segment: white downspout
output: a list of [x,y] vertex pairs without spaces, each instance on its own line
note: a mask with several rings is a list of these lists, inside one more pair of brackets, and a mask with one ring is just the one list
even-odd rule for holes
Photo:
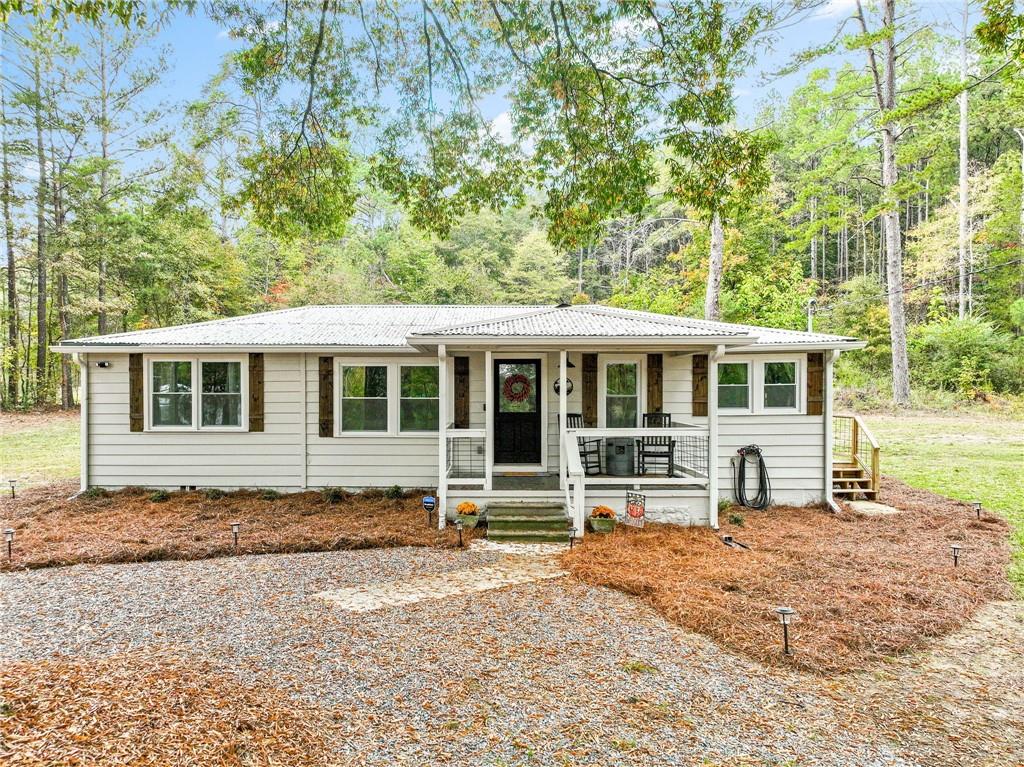
[[708,407],[708,470],[709,522],[711,528],[717,530],[719,526],[718,514],[719,494],[719,475],[718,462],[719,440],[718,405],[718,362],[724,354],[724,345],[718,345],[713,353],[708,355],[708,389],[707,393]]
[[823,496],[826,504],[835,512],[842,512],[833,497],[833,409],[833,391],[834,365],[840,354],[840,350],[832,350],[824,354],[823,428],[824,440],[823,450],[824,464],[824,479]]
[[439,344],[437,353],[438,359],[439,394],[439,445],[438,466],[439,470],[438,487],[438,528],[443,530],[446,526],[447,498],[447,432],[448,410],[448,370],[446,348],[445,344]]
[[84,354],[75,353],[72,359],[79,365],[80,373],[80,492],[83,492],[89,488],[89,456],[88,433],[89,407],[89,379],[88,356]]

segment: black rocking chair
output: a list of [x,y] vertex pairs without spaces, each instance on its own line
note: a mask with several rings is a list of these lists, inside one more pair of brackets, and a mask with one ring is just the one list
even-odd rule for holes
[[[674,477],[674,456],[676,440],[672,436],[658,437],[648,436],[637,439],[637,454],[638,474],[643,475],[647,473],[650,464],[665,463],[667,476]],[[669,428],[671,424],[671,415],[666,413],[644,413],[643,418],[643,424],[645,428]]]
[[[601,474],[601,440],[578,437],[577,442],[582,465],[586,475]],[[583,416],[579,413],[568,413],[567,418],[567,429],[579,429],[584,428]]]

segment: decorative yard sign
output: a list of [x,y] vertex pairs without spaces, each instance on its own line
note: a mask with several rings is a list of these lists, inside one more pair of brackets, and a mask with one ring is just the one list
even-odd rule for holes
[[626,512],[624,522],[627,524],[639,527],[643,527],[645,518],[645,496],[639,493],[627,491]]

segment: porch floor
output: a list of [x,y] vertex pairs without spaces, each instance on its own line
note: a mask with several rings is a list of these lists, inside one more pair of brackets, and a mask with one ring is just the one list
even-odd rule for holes
[[[494,491],[560,491],[558,474],[542,474],[540,475],[512,476],[508,475],[494,475],[492,479],[492,486]],[[645,486],[645,480],[656,478],[665,478],[664,474],[651,473],[645,476],[635,474],[626,476],[616,477],[622,483],[602,484],[601,488],[610,489],[622,488],[631,489],[636,485]],[[605,479],[611,476],[603,473],[599,475],[589,475],[589,479],[600,478]],[[452,477],[451,487],[458,487],[458,479]],[[666,485],[658,485],[663,490]]]

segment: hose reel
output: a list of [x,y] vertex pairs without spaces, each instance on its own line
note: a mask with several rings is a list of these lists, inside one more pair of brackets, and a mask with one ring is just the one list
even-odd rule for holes
[[[758,445],[752,444],[737,449],[737,455],[731,459],[733,470],[733,491],[735,499],[738,505],[758,510],[767,508],[771,503],[771,491],[770,480],[761,449]],[[758,485],[756,495],[748,500],[746,493],[746,472],[748,461],[757,465]]]

